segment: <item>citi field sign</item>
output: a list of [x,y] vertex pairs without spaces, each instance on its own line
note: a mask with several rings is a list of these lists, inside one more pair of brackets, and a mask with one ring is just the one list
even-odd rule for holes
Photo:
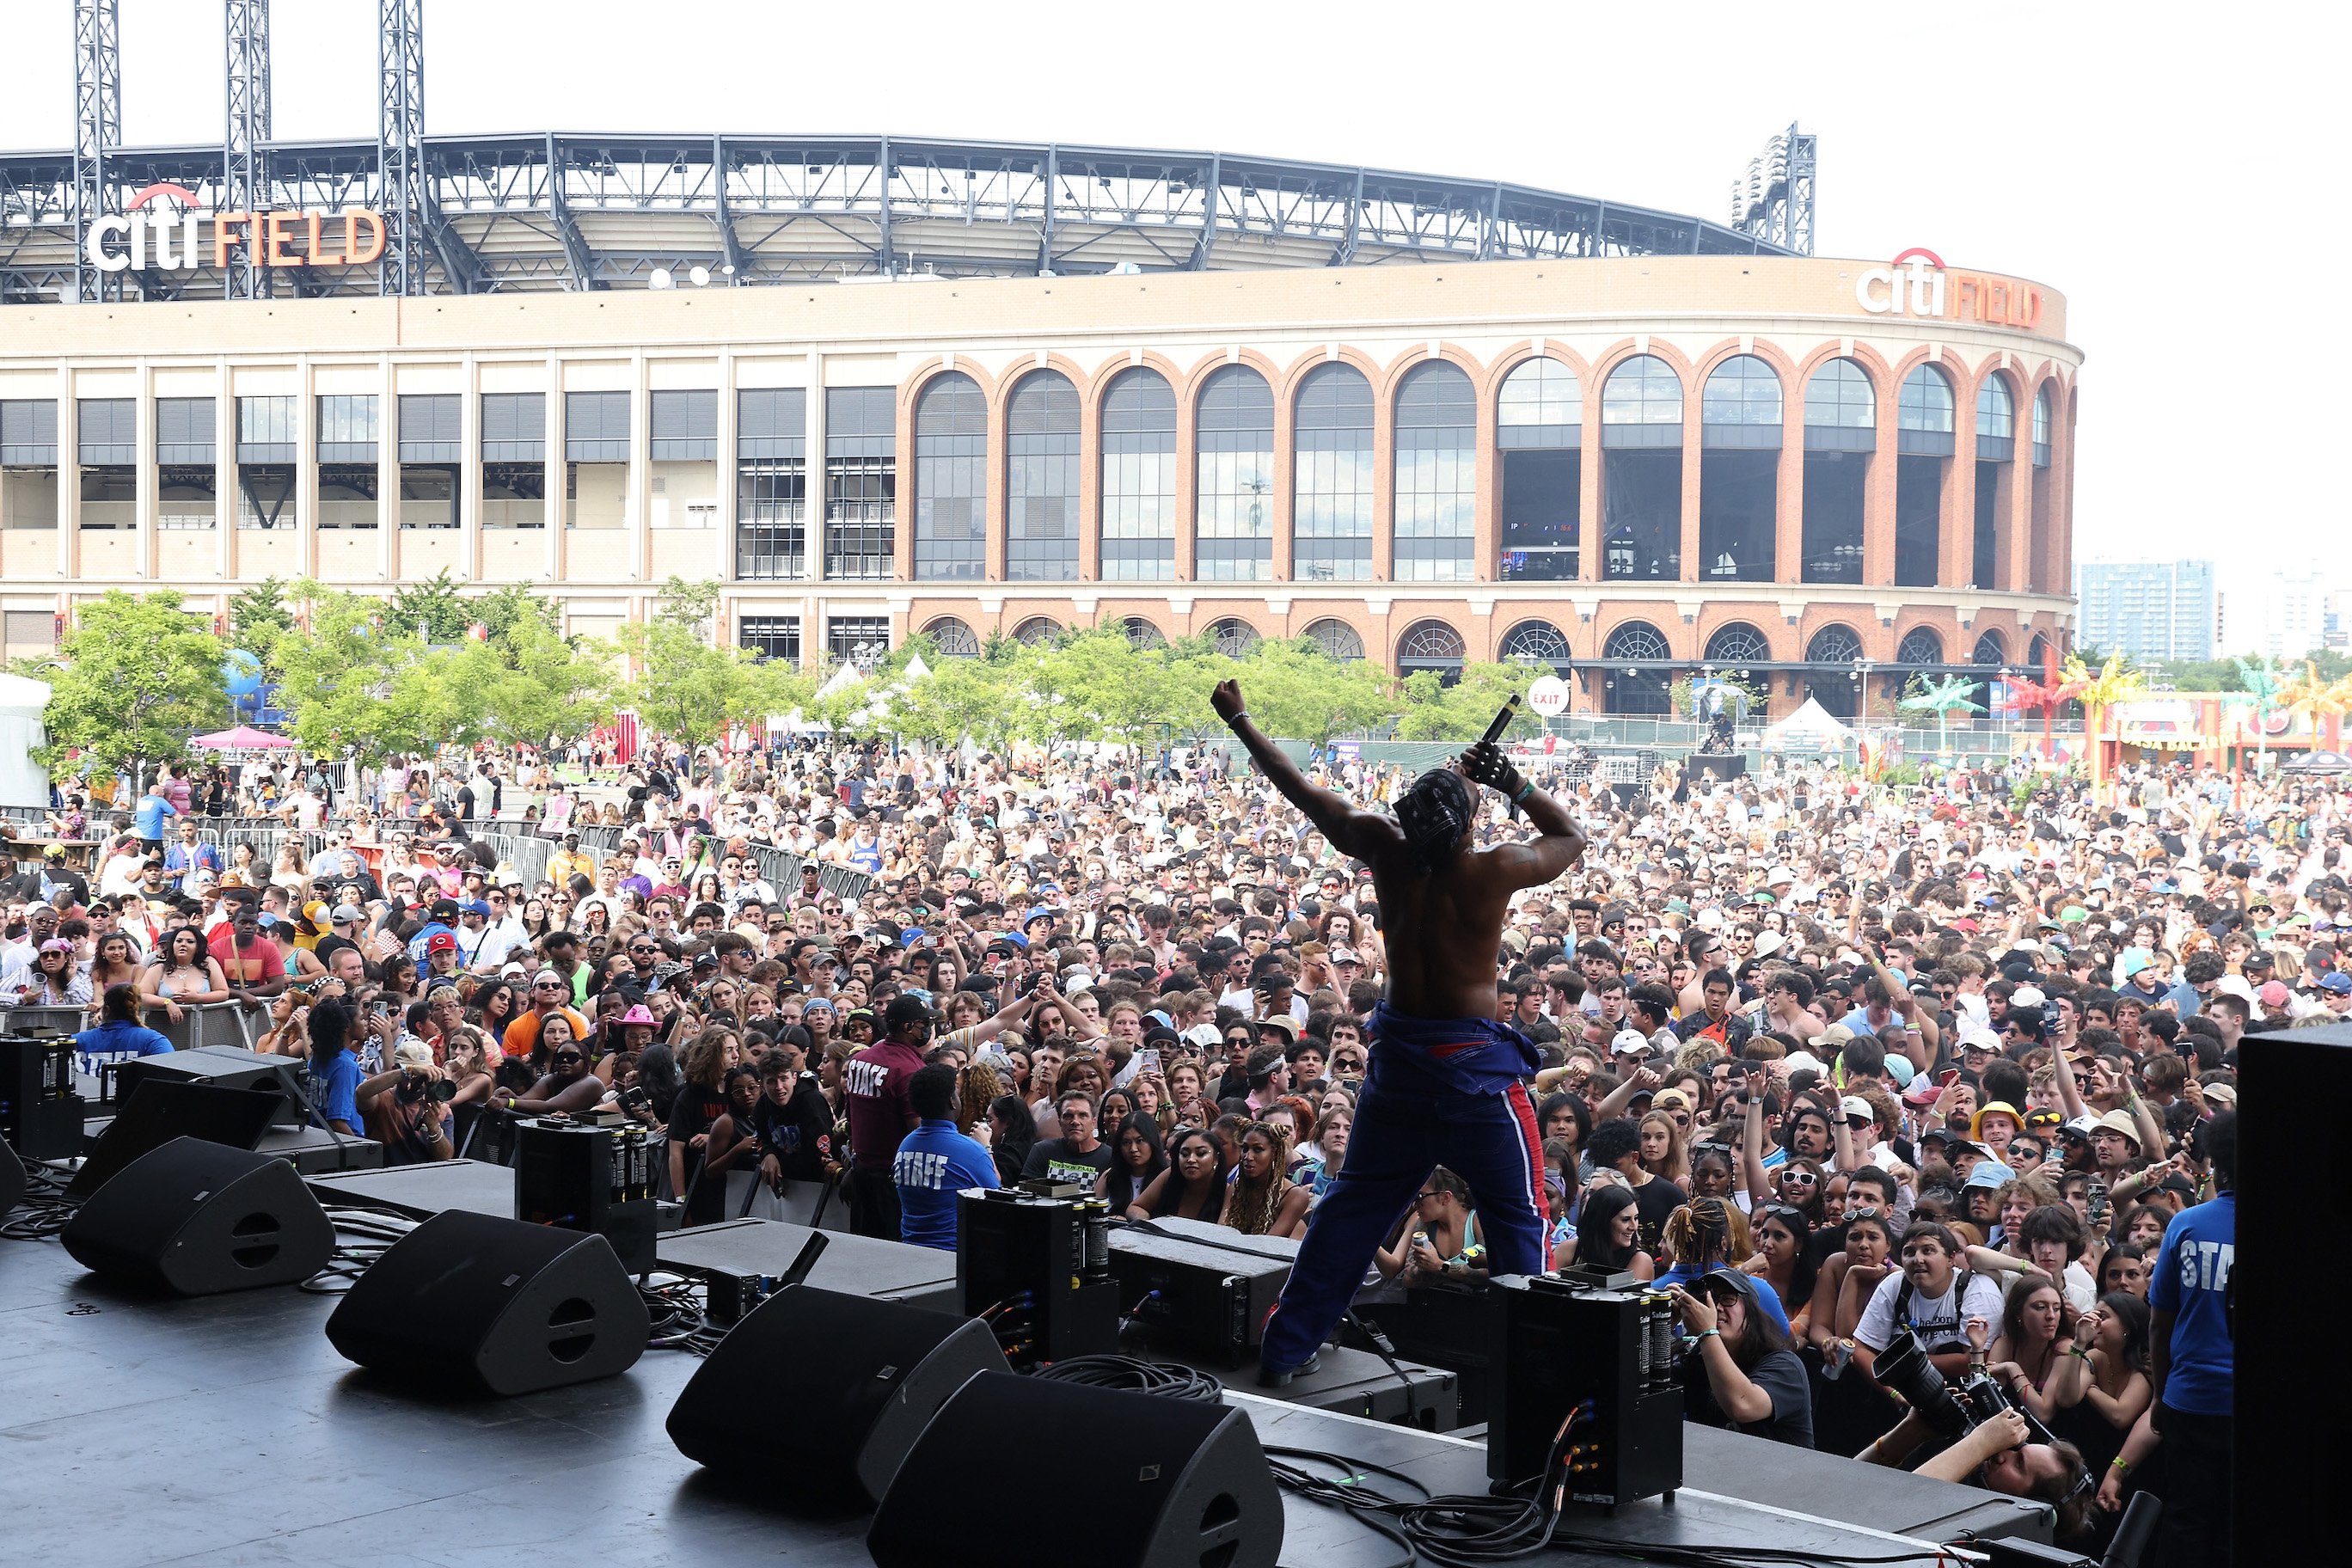
[[103,273],[133,270],[187,271],[205,265],[226,269],[234,249],[241,247],[249,265],[271,268],[355,266],[375,262],[384,250],[384,217],[373,209],[346,208],[334,213],[299,209],[266,212],[200,211],[194,193],[174,183],[158,182],[134,194],[122,215],[105,215],[89,222],[83,251],[89,264]]
[[1912,247],[1896,256],[1888,267],[1864,270],[1856,279],[1855,294],[1860,308],[1870,313],[1980,321],[2032,330],[2039,325],[2044,303],[2041,290],[2025,282],[1992,275],[1948,270],[1937,254],[1923,247]]

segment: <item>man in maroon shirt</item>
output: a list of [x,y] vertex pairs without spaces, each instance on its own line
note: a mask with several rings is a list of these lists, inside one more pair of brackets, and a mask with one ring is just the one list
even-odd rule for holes
[[922,1054],[931,1037],[932,1022],[929,1005],[917,997],[903,994],[891,1000],[885,1014],[885,1037],[857,1052],[845,1063],[843,1078],[852,1155],[848,1182],[853,1233],[889,1240],[900,1240],[900,1213],[892,1164],[900,1142],[919,1123],[908,1091],[909,1079],[925,1065]]

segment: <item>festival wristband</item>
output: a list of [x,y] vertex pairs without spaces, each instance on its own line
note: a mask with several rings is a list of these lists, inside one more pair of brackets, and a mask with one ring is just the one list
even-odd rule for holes
[[1718,1328],[1710,1328],[1700,1331],[1691,1336],[1691,1342],[1694,1346],[1699,1342],[1710,1337],[1720,1338],[1720,1331]]
[[1536,785],[1523,781],[1521,788],[1512,796],[1514,804],[1521,804],[1528,800],[1536,791]]

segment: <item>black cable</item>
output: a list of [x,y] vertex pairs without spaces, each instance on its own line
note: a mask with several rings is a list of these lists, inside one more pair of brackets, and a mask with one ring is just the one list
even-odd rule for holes
[[0,1238],[15,1240],[42,1240],[55,1237],[62,1232],[78,1210],[76,1205],[54,1197],[34,1196],[28,1192],[27,1195],[5,1221],[0,1221]]
[[1119,1389],[1190,1401],[1223,1404],[1224,1388],[1214,1377],[1179,1363],[1156,1363],[1128,1355],[1108,1353],[1074,1357],[1043,1365],[1033,1374],[1040,1378],[1071,1383],[1089,1387]]

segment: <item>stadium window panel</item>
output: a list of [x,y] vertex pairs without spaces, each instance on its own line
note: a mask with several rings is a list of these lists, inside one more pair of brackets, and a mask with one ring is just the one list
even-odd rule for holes
[[1671,658],[1671,650],[1664,636],[1647,623],[1631,620],[1612,628],[1603,647],[1604,711],[1613,714],[1664,716],[1671,711],[1670,690],[1671,669],[1647,667]]
[[542,529],[546,523],[546,471],[544,462],[485,462],[482,466],[482,495],[481,525],[486,529]]
[[1364,581],[1372,577],[1373,462],[1374,400],[1370,384],[1355,366],[1329,362],[1310,372],[1301,383],[1294,413],[1294,579],[1300,581]]
[[888,616],[832,616],[827,619],[827,654],[834,661],[856,663],[862,668],[869,668],[891,651]]
[[1801,580],[1810,584],[1859,584],[1863,580],[1864,515],[1871,454],[1867,452],[1807,450],[1805,455]]
[[236,468],[237,527],[244,530],[290,531],[296,526],[295,499],[297,470],[292,463],[255,464],[240,462]]
[[796,616],[743,616],[738,644],[762,660],[772,660],[795,665],[800,662],[802,648],[801,619]]
[[1972,526],[1971,584],[1986,590],[2002,586],[1997,578],[2000,555],[2000,521],[2009,509],[2011,463],[1981,460],[1977,463]]
[[166,465],[158,467],[158,528],[173,531],[209,530],[217,526],[216,471],[212,466]]
[[372,395],[324,395],[317,397],[317,460],[322,464],[373,464],[378,460],[379,398]]
[[1942,495],[1948,458],[1908,454],[1898,457],[1895,546],[1895,584],[1898,586],[1935,586],[1937,581],[1940,552]]
[[896,391],[888,387],[825,389],[826,449],[824,575],[827,580],[881,581],[889,579],[895,567],[896,452]]
[[1581,389],[1572,370],[1559,362],[1540,355],[1517,365],[1505,379],[1497,399],[1498,475],[1500,483],[1497,576],[1502,581],[1570,581],[1579,577],[1581,516]]
[[319,469],[318,526],[322,529],[372,529],[380,525],[379,470],[373,463],[320,463]]
[[806,574],[806,394],[802,388],[740,390],[737,394],[736,576],[740,580],[767,581],[799,579]]
[[1673,369],[1655,356],[1637,355],[1618,365],[1604,384],[1602,403],[1604,462],[1602,477],[1603,577],[1613,580],[1673,580],[1679,577],[1682,472],[1682,387]]
[[0,529],[55,529],[59,520],[58,404],[53,399],[0,399]]
[[915,447],[914,572],[917,581],[979,580],[984,575],[986,549],[983,529],[985,511],[986,402],[974,379],[961,373],[948,373],[928,383],[917,401],[914,426]]
[[1200,395],[1196,421],[1196,578],[1209,582],[1260,581],[1270,577],[1274,461],[1274,403],[1265,377],[1246,365],[1226,365],[1210,375]]
[[1172,389],[1160,373],[1145,366],[1122,371],[1106,392],[1102,409],[1100,578],[1107,581],[1168,581],[1174,576],[1176,442],[1177,405]]
[[1448,362],[1432,359],[1407,374],[1397,393],[1394,472],[1394,579],[1400,581],[1461,581],[1472,577],[1476,489],[1475,395],[1466,374]]
[[1031,373],[1015,386],[1007,407],[1006,578],[1012,581],[1075,581],[1078,574],[1078,530],[1081,455],[1079,399],[1074,385],[1059,372],[1047,370]]

